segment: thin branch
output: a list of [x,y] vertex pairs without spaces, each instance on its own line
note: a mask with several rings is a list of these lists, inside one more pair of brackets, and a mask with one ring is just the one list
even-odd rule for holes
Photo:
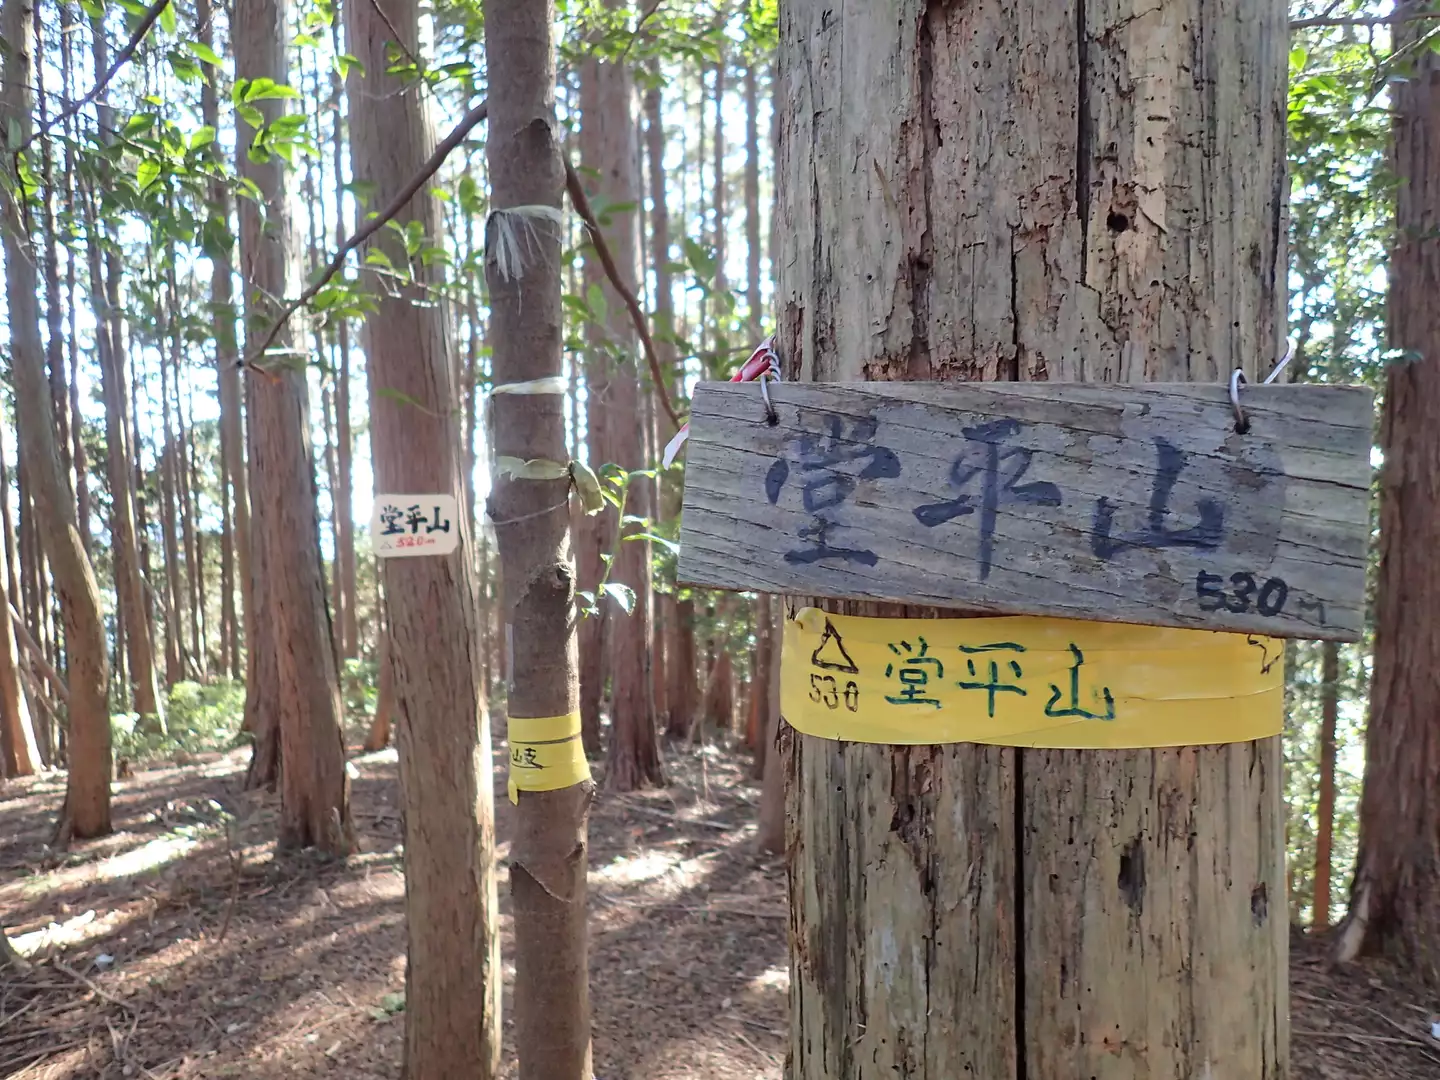
[[47,660],[43,651],[31,635],[15,605],[9,604],[9,610],[18,639],[26,648],[34,664],[52,685],[63,702],[68,706],[70,702],[68,687],[56,670]]
[[295,299],[287,303],[267,332],[260,345],[239,362],[240,366],[253,366],[266,352],[291,316],[315,297],[341,269],[349,255],[400,213],[420,189],[434,176],[450,153],[461,144],[473,129],[488,117],[488,104],[484,100],[470,110],[438,146],[422,167],[380,213],[369,219],[348,239],[337,250],[318,279]]
[[1289,24],[1290,30],[1342,27],[1371,27],[1404,23],[1425,20],[1440,19],[1440,11],[1430,11],[1367,17],[1321,17],[1293,20]]
[[595,251],[612,286],[624,301],[643,346],[650,369],[655,390],[666,413],[678,431],[682,422],[669,398],[664,377],[648,327],[646,319],[633,292],[622,279],[609,248],[584,191],[581,179],[568,159],[565,164],[567,188],[574,208],[586,225]]
[[130,60],[164,10],[170,5],[171,0],[155,0],[142,17],[124,48],[119,51],[108,69],[89,92],[65,108],[53,119],[41,125],[14,153],[18,157],[36,138],[62,123],[96,100],[106,89],[111,81]]

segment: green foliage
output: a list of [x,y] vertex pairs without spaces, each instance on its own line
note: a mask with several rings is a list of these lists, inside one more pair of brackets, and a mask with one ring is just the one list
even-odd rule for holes
[[146,725],[136,713],[112,714],[111,723],[116,758],[127,758],[133,763],[170,757],[180,751],[191,753],[225,751],[240,744],[245,700],[245,688],[243,682],[221,679],[209,683],[179,682],[169,689],[166,706],[166,730],[164,734],[145,731]]

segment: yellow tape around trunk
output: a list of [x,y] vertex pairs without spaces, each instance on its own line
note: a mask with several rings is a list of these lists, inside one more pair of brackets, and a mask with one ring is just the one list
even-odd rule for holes
[[510,754],[508,793],[511,803],[518,803],[518,791],[553,791],[573,786],[591,779],[581,737],[581,718],[578,712],[567,716],[536,718],[508,718],[508,735]]
[[837,740],[885,744],[979,743],[1048,748],[1132,748],[1241,742],[1279,734],[1283,717],[1284,641],[1262,636],[1032,617],[930,620],[868,618],[833,615],[808,607],[786,622],[782,666],[782,712],[787,721],[803,733]]

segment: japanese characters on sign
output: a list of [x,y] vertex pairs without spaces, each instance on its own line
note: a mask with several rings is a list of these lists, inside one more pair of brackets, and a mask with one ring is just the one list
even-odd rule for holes
[[788,721],[805,733],[841,740],[895,744],[974,742],[1040,747],[1085,748],[1193,745],[1251,740],[1279,733],[1283,709],[1283,640],[1261,636],[1029,617],[934,620],[859,618],[803,609],[786,626],[782,667],[782,712]]
[[[1363,627],[1372,397],[1367,389],[1329,386],[1257,386],[1244,391],[1249,430],[1240,434],[1224,387],[1197,385],[790,383],[770,387],[780,422],[767,425],[758,392],[742,385],[701,384],[693,400],[679,577],[696,585],[1022,613],[1349,640]],[[1026,662],[1020,651],[980,642],[960,663],[973,682],[997,681]],[[903,670],[916,674],[952,662],[910,640]],[[990,698],[1019,692],[996,685]]]
[[382,558],[449,555],[459,546],[460,527],[455,496],[447,494],[429,494],[413,495],[376,495],[372,514],[371,533],[376,556]]

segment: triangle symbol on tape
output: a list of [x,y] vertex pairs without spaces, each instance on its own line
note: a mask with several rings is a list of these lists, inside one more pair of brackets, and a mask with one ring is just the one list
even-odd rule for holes
[[[812,665],[824,669],[841,671],[852,674],[859,674],[859,669],[843,645],[843,640],[831,621],[827,618],[821,640],[812,654]],[[828,656],[821,656],[828,650]]]

